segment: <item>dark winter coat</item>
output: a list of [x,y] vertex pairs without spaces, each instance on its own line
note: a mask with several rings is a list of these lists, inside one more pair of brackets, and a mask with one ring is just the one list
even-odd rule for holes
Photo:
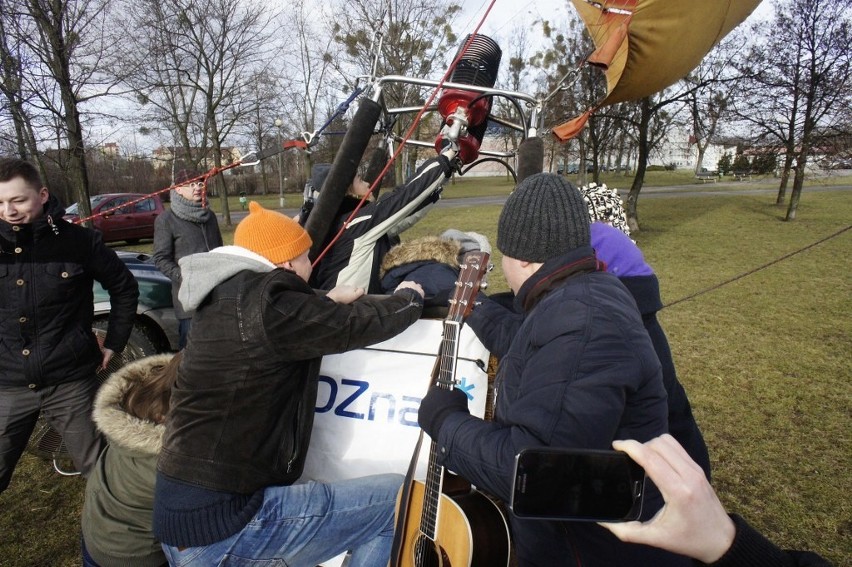
[[686,392],[678,379],[670,347],[665,333],[657,318],[657,312],[663,308],[658,278],[644,259],[642,252],[630,238],[620,230],[604,223],[594,221],[591,225],[591,241],[598,258],[607,264],[607,271],[615,274],[633,296],[662,366],[664,385],[668,396],[669,416],[669,432],[685,449],[692,459],[701,466],[709,480],[711,476],[709,453],[701,432],[694,418]]
[[94,405],[93,419],[110,443],[99,457],[97,464],[87,480],[85,501],[82,517],[82,530],[87,549],[94,560],[102,567],[157,567],[167,563],[161,546],[152,533],[152,517],[157,457],[160,451],[165,426],[128,414],[120,404],[131,383],[146,379],[153,372],[169,363],[173,355],[163,354],[134,361],[113,374],[99,389]]
[[[440,463],[507,502],[510,497],[515,456],[524,448],[538,446],[609,449],[614,439],[636,439],[645,442],[667,431],[667,404],[660,365],[630,294],[613,274],[581,268],[595,262],[592,248],[580,248],[563,257],[550,260],[522,285],[514,303],[525,316],[500,362],[496,382],[496,406],[494,422],[483,421],[461,412],[453,413],[444,421],[437,439]],[[652,565],[689,565],[687,559],[647,547],[621,543],[611,533],[593,523],[522,520],[512,516],[513,539],[521,566],[581,565],[586,566]],[[480,337],[502,322],[488,319],[494,312],[475,307],[467,322]],[[647,489],[643,517],[650,518],[663,503],[658,491]]]
[[[709,565],[713,567],[831,567],[830,563],[815,553],[803,551],[784,550],[780,549],[755,530],[738,515],[730,515],[736,527],[736,535],[730,548],[719,560]],[[695,560],[695,565],[705,565],[705,564]]]
[[44,215],[31,224],[13,225],[0,220],[0,367],[0,385],[28,387],[35,390],[70,381],[93,378],[96,367],[102,361],[102,354],[92,330],[93,316],[93,285],[96,280],[109,292],[111,306],[107,333],[104,346],[118,353],[124,349],[133,327],[139,293],[137,284],[130,271],[114,252],[103,243],[100,232],[63,221],[64,210],[52,195],[45,205]]
[[460,246],[458,241],[429,236],[404,242],[392,248],[384,257],[381,268],[381,284],[383,293],[390,293],[402,282],[407,280],[419,283],[425,292],[426,305],[437,296],[446,295],[448,291],[454,289],[459,273],[459,260]]
[[297,274],[284,269],[277,269],[253,259],[215,251],[186,257],[181,264],[184,276],[181,297],[190,308],[197,308],[190,334],[192,340],[183,355],[167,421],[167,432],[158,470],[172,478],[216,490],[248,494],[268,486],[290,484],[300,477],[311,434],[321,357],[377,343],[398,334],[418,319],[423,307],[418,294],[406,289],[393,296],[364,297],[346,306],[316,294]]
[[164,543],[179,546],[200,546],[223,540],[243,529],[262,503],[264,487],[291,484],[301,476],[312,430],[321,357],[380,342],[398,334],[418,319],[423,307],[418,294],[407,288],[392,296],[365,296],[350,304],[339,304],[315,292],[295,273],[278,267],[244,249],[232,246],[184,258],[181,263],[184,281],[180,296],[186,306],[196,309],[188,347],[184,352],[172,396],[163,451],[159,460],[154,515],[154,532]]
[[178,262],[182,258],[191,254],[209,251],[223,245],[223,242],[216,215],[211,213],[203,224],[179,218],[173,211],[166,211],[155,219],[155,228],[153,248],[153,259],[158,269],[172,281],[172,295],[176,318],[181,319],[190,318],[192,314],[183,308],[178,299],[178,293],[181,280],[181,274]]
[[[400,226],[408,221],[425,207],[438,201],[444,180],[453,172],[449,161],[444,155],[440,155],[425,162],[407,183],[373,203],[365,204],[347,226],[340,238],[317,264],[311,280],[315,288],[329,290],[340,284],[348,284],[362,287],[370,293],[381,293],[379,270],[382,259],[387,252],[397,241],[394,235],[398,234]],[[346,197],[340,209],[339,215],[327,238],[326,245],[335,237],[358,203],[357,199]]]

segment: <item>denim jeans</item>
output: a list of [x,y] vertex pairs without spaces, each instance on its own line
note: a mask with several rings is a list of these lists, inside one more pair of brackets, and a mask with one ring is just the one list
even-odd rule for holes
[[263,566],[282,565],[288,567],[313,567],[348,550],[352,551],[349,567],[387,567],[393,537],[395,500],[403,479],[400,474],[383,474],[324,484],[315,482],[266,488],[260,510],[241,531],[222,541],[202,547],[180,549],[163,544],[164,550],[171,566],[224,567]]

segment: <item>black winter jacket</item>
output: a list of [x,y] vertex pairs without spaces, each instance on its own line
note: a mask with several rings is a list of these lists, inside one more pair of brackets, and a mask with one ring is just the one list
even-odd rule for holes
[[[189,344],[184,353],[172,399],[158,470],[173,479],[220,491],[249,495],[268,486],[291,484],[300,477],[311,434],[321,357],[326,354],[338,353],[379,342],[398,334],[418,319],[423,307],[418,294],[406,288],[393,296],[367,296],[345,306],[319,295],[296,274],[287,270],[252,266],[250,259],[214,252],[186,257],[181,263],[185,285],[181,297],[200,288],[199,294],[205,297],[195,312]],[[197,307],[191,299],[186,301],[187,307]]]
[[[444,155],[440,155],[423,164],[406,184],[383,196],[376,202],[364,205],[349,224],[339,239],[317,265],[311,280],[315,288],[329,290],[340,284],[349,284],[362,287],[370,293],[382,293],[379,274],[383,257],[398,240],[393,235],[398,234],[400,225],[409,222],[414,215],[439,199],[443,181],[453,172],[449,161]],[[359,201],[347,196],[342,203],[338,217],[326,240],[323,249],[337,234]]]
[[[736,535],[730,548],[720,559],[710,565],[710,567],[831,567],[831,563],[814,553],[805,551],[781,550],[753,528],[741,516],[730,514],[736,528]],[[709,565],[697,560],[693,563],[697,566]]]
[[[517,310],[526,312],[521,327],[510,332],[510,345],[501,359],[496,381],[496,407],[494,421],[486,422],[459,411],[446,418],[438,435],[439,463],[507,502],[510,496],[515,455],[525,448],[538,446],[609,449],[614,439],[636,439],[645,442],[667,431],[667,403],[659,361],[630,294],[614,275],[600,271],[575,271],[577,266],[595,259],[591,247],[577,249],[563,257],[550,260],[523,284],[515,300]],[[524,520],[511,516],[513,539],[520,566],[674,566],[689,565],[691,560],[648,547],[623,543],[595,523]],[[481,339],[500,327],[505,308],[491,311],[476,306],[467,321]],[[643,518],[649,518],[663,505],[659,492],[647,487]],[[488,318],[499,312],[498,320]]]
[[62,383],[93,377],[102,355],[93,331],[93,283],[97,280],[109,293],[111,306],[107,335],[103,346],[118,353],[122,351],[132,331],[139,293],[137,284],[130,271],[114,252],[103,243],[100,233],[63,220],[64,210],[52,195],[45,205],[44,215],[31,224],[13,225],[0,220],[0,363],[0,385],[28,387],[35,390]]

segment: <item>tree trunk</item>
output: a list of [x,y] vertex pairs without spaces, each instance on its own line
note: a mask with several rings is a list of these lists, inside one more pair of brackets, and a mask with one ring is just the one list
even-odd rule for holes
[[792,167],[794,158],[794,154],[791,148],[787,148],[785,155],[784,163],[781,171],[779,188],[775,204],[779,206],[784,204],[789,177]]
[[50,66],[51,74],[56,81],[63,107],[62,112],[68,149],[68,157],[66,173],[72,194],[76,195],[81,216],[90,216],[89,186],[82,129],[75,90],[70,70],[70,54],[71,50],[67,44],[64,31],[63,11],[64,7],[61,3],[49,6],[50,12],[46,11],[41,3],[29,2],[29,9],[40,30],[44,44],[45,58]]
[[636,172],[628,195],[626,211],[627,215],[627,223],[632,234],[640,231],[640,225],[638,215],[638,198],[644,182],[644,174],[646,170],[649,152],[649,142],[648,138],[651,113],[649,98],[646,98],[641,101],[641,113],[638,135],[638,154],[636,164]]

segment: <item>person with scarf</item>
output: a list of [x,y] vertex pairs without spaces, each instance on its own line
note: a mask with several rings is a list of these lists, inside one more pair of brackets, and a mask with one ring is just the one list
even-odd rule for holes
[[191,254],[209,251],[224,244],[223,242],[216,214],[203,204],[203,195],[204,183],[197,179],[201,173],[181,169],[175,176],[175,189],[170,193],[171,209],[156,218],[155,225],[153,259],[158,269],[172,281],[172,297],[176,316],[179,321],[179,340],[178,349],[184,348],[191,323],[192,312],[184,308],[177,297],[182,278],[179,263],[180,259]]
[[[520,327],[505,335],[508,342],[496,375],[496,406],[493,420],[486,421],[470,415],[464,390],[431,387],[418,409],[418,423],[437,445],[438,462],[506,503],[510,501],[516,455],[526,447],[560,447],[606,450],[616,439],[633,438],[644,442],[667,432],[668,407],[661,366],[631,294],[614,274],[608,273],[591,248],[589,213],[579,190],[562,177],[552,174],[536,174],[525,179],[507,199],[498,221],[496,247],[503,253],[502,269],[514,296],[515,309],[524,314]],[[623,543],[603,527],[591,522],[566,522],[523,519],[511,515],[512,537],[519,567],[574,565],[587,567],[654,566],[670,567],[691,565],[691,559],[647,546]],[[484,329],[503,326],[506,311],[502,304],[491,310],[485,297],[466,320],[480,338]],[[648,485],[641,519],[649,519],[664,504],[660,493]]]
[[[98,367],[105,368],[114,354],[123,350],[133,329],[139,292],[136,280],[114,251],[104,244],[100,233],[64,220],[65,210],[43,184],[38,172],[31,163],[15,158],[0,159],[0,353],[0,493],[7,487],[40,414],[60,433],[77,470],[86,478],[105,443],[91,419],[91,405],[99,385],[96,373]],[[92,330],[94,316],[93,285],[96,280],[108,291],[111,306],[105,340],[100,346]]]

